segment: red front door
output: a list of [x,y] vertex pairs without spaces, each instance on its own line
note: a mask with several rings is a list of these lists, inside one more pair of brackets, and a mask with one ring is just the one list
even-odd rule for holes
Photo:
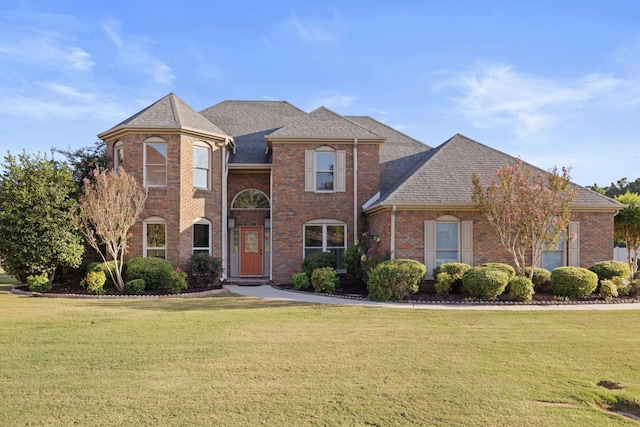
[[258,227],[243,227],[241,230],[241,234],[240,238],[241,248],[240,272],[241,276],[263,276],[263,253],[262,232],[262,228]]

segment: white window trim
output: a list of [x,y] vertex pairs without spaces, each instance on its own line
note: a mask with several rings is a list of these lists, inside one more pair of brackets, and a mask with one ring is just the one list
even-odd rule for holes
[[[152,217],[146,218],[143,222],[143,257],[148,258],[148,250],[165,250],[165,258],[166,260],[168,251],[167,234],[167,228],[166,221],[163,217],[153,216]],[[165,247],[149,247],[147,244],[147,224],[161,224],[165,226]]]
[[[436,225],[435,232],[436,230],[435,241],[435,250],[436,254],[439,252],[449,252],[453,253],[453,250],[439,250],[437,244],[437,228],[438,224],[456,224],[457,228],[457,250],[455,251],[457,254],[456,258],[456,262],[460,262],[461,258],[461,248],[462,244],[461,235],[461,223],[460,219],[454,216],[450,215],[440,216],[436,221]],[[436,260],[437,262],[437,255]]]
[[[143,146],[143,172],[144,186],[148,188],[163,188],[167,187],[168,175],[167,167],[168,161],[168,146],[167,141],[162,138],[158,137],[150,137],[145,140]],[[165,183],[161,185],[151,185],[147,183],[147,145],[152,144],[157,144],[160,143],[165,144],[167,153],[165,159]]]
[[[247,188],[238,192],[233,198],[231,204],[231,209],[236,210],[270,210],[271,204],[270,198],[269,198],[267,194],[262,191],[258,189],[252,188]],[[237,196],[247,191],[253,191],[258,192],[264,195],[266,199],[269,204],[269,207],[263,208],[239,208],[234,206],[237,198],[239,197]]]
[[[322,248],[322,252],[328,252],[327,239],[327,226],[340,226],[344,227],[344,245],[343,247],[346,251],[347,245],[348,227],[346,223],[338,220],[332,219],[318,219],[316,220],[312,220],[304,223],[302,229],[302,259],[304,259],[307,247],[305,245],[305,236],[306,226],[322,226],[322,234],[323,232],[322,241],[323,245]],[[339,269],[338,272],[344,272],[346,269]],[[320,249],[318,248],[312,248],[315,249]]]
[[[206,187],[197,187],[193,182],[193,188],[200,190],[210,190],[211,186],[211,176],[212,154],[212,150],[210,145],[201,141],[197,141],[193,143],[192,152],[193,157],[193,149],[206,149],[207,151],[208,165],[207,169],[200,168],[195,166],[195,156],[192,160],[192,170],[198,169],[199,170],[207,170],[206,179]],[[193,180],[193,173],[192,178]]]
[[[346,150],[337,150],[328,146],[321,146],[314,150],[305,150],[305,191],[319,193],[333,193],[346,191]],[[329,190],[321,190],[317,189],[317,174],[320,172],[330,172],[317,170],[317,154],[327,154],[332,152],[334,156],[333,184],[333,188]]]
[[[198,224],[203,225],[208,225],[209,229],[208,238],[208,247],[196,247],[192,245],[192,255],[196,250],[201,251],[207,249],[210,256],[212,252],[212,225],[211,221],[205,218],[199,218],[194,221],[192,225],[192,234],[194,230],[193,226]],[[192,244],[193,242],[193,234],[192,236]]]
[[118,140],[114,145],[113,154],[114,166],[113,168],[115,172],[117,172],[124,162],[122,157],[125,157],[123,156],[118,156],[118,152],[123,149],[124,143],[120,140]]

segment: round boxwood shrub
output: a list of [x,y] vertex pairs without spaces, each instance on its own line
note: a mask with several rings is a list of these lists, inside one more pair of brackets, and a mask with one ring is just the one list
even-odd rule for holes
[[597,274],[587,269],[578,267],[558,267],[553,270],[551,274],[551,289],[554,295],[564,297],[574,298],[587,296],[593,293],[598,284],[598,278]]
[[513,278],[509,281],[510,289],[510,297],[518,301],[529,301],[532,299],[534,292],[534,283],[527,277],[517,276]]
[[139,279],[145,280],[145,289],[152,290],[169,287],[173,270],[170,263],[160,258],[151,257],[147,258],[139,257],[141,258],[135,258],[126,263],[126,273],[128,281]]
[[502,294],[510,280],[509,274],[501,269],[482,267],[475,267],[466,271],[462,278],[463,286],[469,291],[470,295],[481,298],[488,298],[493,299]]
[[480,265],[479,267],[489,268],[492,269],[496,269],[504,272],[508,275],[510,280],[514,278],[516,274],[515,269],[511,266],[507,264],[503,263],[495,263],[491,262],[493,263],[485,263]]
[[101,271],[105,273],[106,280],[104,286],[104,287],[109,288],[115,288],[115,284],[112,279],[109,272],[110,270],[114,277],[116,277],[116,268],[115,261],[109,261],[105,263],[103,262],[92,262],[87,265],[86,272],[87,275],[92,272],[97,271]]
[[304,291],[308,289],[309,289],[310,285],[309,279],[306,273],[302,272],[298,273],[293,274],[292,278],[293,284],[293,289],[296,290]]
[[81,285],[87,288],[87,290],[95,294],[101,295],[105,293],[104,286],[106,281],[106,277],[105,272],[100,269],[95,269],[87,273],[86,277],[81,281]]
[[443,271],[437,274],[436,279],[435,285],[436,293],[439,295],[448,295],[450,291],[455,280],[449,273]]
[[630,267],[626,262],[612,260],[599,262],[588,269],[597,274],[599,281],[611,279],[616,276],[624,278],[628,278],[631,274]]
[[313,271],[312,276],[311,282],[315,291],[319,293],[327,293],[334,294],[336,289],[339,283],[339,279],[335,269],[331,267],[324,267],[322,268],[318,268]]
[[440,293],[439,288],[447,287],[441,281],[438,285],[438,279],[439,274],[444,273],[448,274],[454,280],[450,283],[448,292],[459,293],[462,288],[462,283],[461,279],[463,275],[471,266],[465,263],[453,262],[441,264],[433,269],[433,276],[436,280],[436,292]]
[[600,288],[599,293],[600,297],[606,300],[610,300],[614,297],[618,297],[618,286],[613,280],[605,279],[600,282]]
[[136,279],[134,280],[128,281],[125,285],[124,289],[124,293],[130,295],[139,295],[143,293],[145,289],[145,281],[142,279]]
[[529,278],[532,268],[533,268],[533,275],[532,280],[534,287],[538,288],[549,282],[551,276],[551,272],[549,270],[539,267],[525,267],[525,276]]
[[329,252],[315,252],[306,256],[302,264],[301,268],[302,272],[306,273],[310,281],[311,280],[313,271],[318,268],[322,268],[329,267],[336,269],[337,264],[336,257],[333,253]]
[[221,259],[213,257],[206,253],[198,253],[200,254],[195,254],[190,257],[191,276],[192,276],[197,286],[202,287],[210,287],[216,283],[222,272],[223,268]]
[[420,283],[423,279],[426,272],[426,267],[421,263],[414,260],[404,259],[393,259],[378,264],[370,274],[367,286],[369,299],[376,301],[403,300],[412,294],[418,292]]
[[26,279],[27,284],[29,285],[29,289],[31,292],[42,293],[51,292],[51,284],[47,276],[43,275],[29,275]]

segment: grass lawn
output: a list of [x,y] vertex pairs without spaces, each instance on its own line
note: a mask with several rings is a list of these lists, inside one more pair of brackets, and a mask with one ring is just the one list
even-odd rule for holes
[[[639,425],[637,421],[600,410],[599,405],[620,402],[640,403],[640,311],[503,312],[406,310],[302,304],[228,296],[194,299],[135,300],[77,300],[21,297],[7,293],[9,285],[0,285],[0,391],[0,425],[287,425],[415,425],[514,426]],[[596,384],[602,380],[619,384],[620,390],[609,390]]]

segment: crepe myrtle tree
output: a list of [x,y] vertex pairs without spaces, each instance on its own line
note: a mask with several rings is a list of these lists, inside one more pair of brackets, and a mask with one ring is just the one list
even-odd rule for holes
[[616,200],[628,206],[622,210],[614,217],[614,232],[616,240],[620,240],[625,243],[627,250],[627,260],[631,269],[631,276],[633,278],[638,269],[637,260],[640,247],[640,194],[627,191],[626,193],[615,197]]
[[74,196],[75,190],[71,169],[39,153],[30,155],[24,151],[17,156],[7,153],[1,166],[0,181],[0,257],[5,270],[24,282],[29,275],[44,275],[52,283],[57,266],[66,266],[74,268],[80,265],[84,251],[82,235],[77,227],[70,222],[69,209],[78,206]]
[[[121,168],[116,173],[112,170],[101,171],[97,169],[93,171],[91,180],[85,177],[83,191],[79,201],[79,209],[72,213],[73,222],[78,226],[86,237],[87,241],[100,255],[105,263],[109,257],[115,264],[115,272],[107,269],[119,292],[124,292],[124,283],[122,275],[124,256],[128,248],[129,229],[133,226],[144,207],[148,191],[138,183],[132,175],[127,174],[125,170]],[[104,247],[106,255],[102,251],[100,247]]]
[[[566,232],[570,221],[570,206],[577,196],[577,189],[570,184],[569,170],[563,167],[560,174],[556,166],[548,173],[534,172],[532,168],[526,165],[519,159],[515,159],[514,165],[507,164],[497,169],[490,177],[487,184],[483,185],[479,174],[473,173],[472,180],[474,189],[473,200],[476,207],[496,230],[502,244],[513,257],[518,274],[524,276],[527,263],[526,253],[530,250],[532,265],[536,265],[545,251],[558,245],[562,238],[575,239],[576,236],[567,236]],[[535,271],[531,268],[530,279]]]

